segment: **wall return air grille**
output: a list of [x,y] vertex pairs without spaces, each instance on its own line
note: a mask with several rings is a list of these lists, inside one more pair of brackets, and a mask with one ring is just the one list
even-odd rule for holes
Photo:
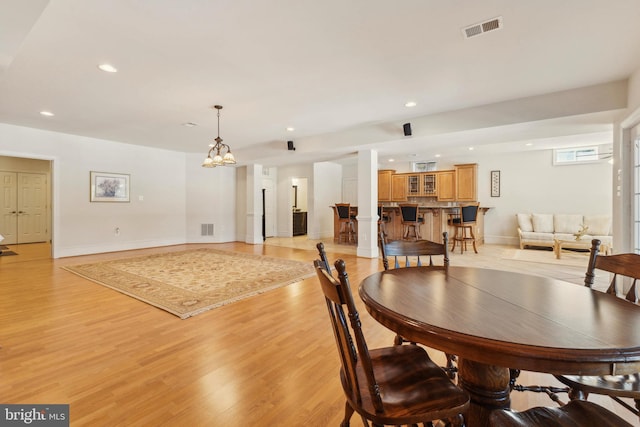
[[501,29],[503,25],[502,22],[502,17],[497,17],[486,21],[463,28],[462,31],[465,38],[470,38],[481,35],[488,32],[496,30]]

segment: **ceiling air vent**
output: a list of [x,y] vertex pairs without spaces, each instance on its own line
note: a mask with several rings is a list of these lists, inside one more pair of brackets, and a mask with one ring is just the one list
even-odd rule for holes
[[478,24],[477,24],[461,29],[466,39],[470,38],[492,31],[497,30],[502,28],[502,17],[497,17]]

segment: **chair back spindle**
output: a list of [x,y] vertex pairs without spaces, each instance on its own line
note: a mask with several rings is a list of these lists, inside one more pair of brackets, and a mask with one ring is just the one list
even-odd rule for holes
[[[383,260],[385,271],[390,268],[389,258],[394,256],[394,268],[401,268],[399,259],[404,258],[404,267],[411,267],[410,257],[416,257],[416,266],[423,266],[421,257],[429,257],[428,266],[436,268],[447,268],[449,264],[448,233],[444,231],[443,236],[443,243],[438,243],[426,240],[410,241],[399,240],[387,242],[383,233],[379,233],[379,244]],[[439,256],[443,255],[443,264],[440,266],[434,265],[433,256]]]

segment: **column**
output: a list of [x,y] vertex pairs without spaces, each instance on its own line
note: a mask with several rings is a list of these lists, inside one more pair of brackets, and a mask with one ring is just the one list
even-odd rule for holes
[[378,183],[377,179],[378,173],[378,153],[374,150],[358,151],[358,213],[357,217],[358,225],[358,240],[357,255],[361,257],[374,258],[378,258],[378,242],[377,237],[378,223],[377,207]]
[[247,189],[246,193],[247,197],[246,204],[247,204],[246,219],[246,230],[245,243],[252,244],[263,244],[262,231],[262,165],[253,164],[247,166]]

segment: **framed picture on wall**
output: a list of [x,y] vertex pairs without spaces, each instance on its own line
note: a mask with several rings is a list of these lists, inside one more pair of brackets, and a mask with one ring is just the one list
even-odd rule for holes
[[491,171],[491,197],[500,197],[500,171],[498,170],[493,170],[495,171]]
[[130,188],[130,174],[124,174],[90,171],[90,202],[130,202],[129,192]]

